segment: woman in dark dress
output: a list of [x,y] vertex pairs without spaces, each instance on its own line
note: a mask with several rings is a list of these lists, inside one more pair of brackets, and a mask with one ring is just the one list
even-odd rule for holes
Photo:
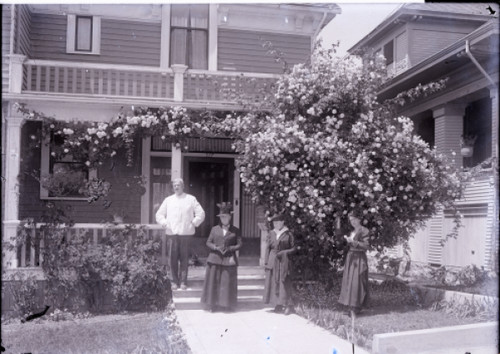
[[210,250],[207,261],[206,273],[201,301],[209,311],[224,310],[229,311],[233,310],[236,305],[237,299],[237,271],[238,261],[236,251],[241,248],[242,242],[239,229],[230,224],[232,209],[230,202],[217,204],[221,212],[217,215],[220,219],[220,224],[212,228],[206,244]]
[[349,245],[349,250],[346,258],[343,275],[341,291],[339,299],[339,303],[349,307],[355,314],[359,313],[363,305],[365,305],[368,298],[368,267],[366,251],[369,247],[368,236],[369,231],[366,227],[362,226],[360,218],[356,217],[353,213],[349,213],[349,220],[354,229],[349,236],[344,236]]
[[285,314],[287,315],[293,312],[292,291],[291,275],[292,267],[290,256],[296,249],[294,236],[284,224],[284,215],[278,215],[272,218],[274,229],[268,233],[266,250],[265,255],[265,265],[266,275],[264,295],[264,303],[268,304],[270,303],[275,306],[274,311],[280,313],[285,309]]

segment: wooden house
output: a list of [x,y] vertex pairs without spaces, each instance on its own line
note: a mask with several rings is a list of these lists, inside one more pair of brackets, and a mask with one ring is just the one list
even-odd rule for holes
[[[282,71],[281,66],[263,45],[267,42],[280,51],[290,65],[308,60],[316,37],[321,29],[340,13],[340,7],[332,4],[174,4],[131,5],[75,4],[20,4],[2,5],[2,177],[3,242],[13,239],[20,221],[27,218],[40,219],[47,201],[52,201],[67,209],[75,222],[74,229],[91,230],[96,241],[106,221],[112,221],[111,209],[122,209],[125,223],[149,225],[151,230],[159,229],[154,220],[155,211],[168,192],[171,177],[183,177],[187,192],[196,196],[207,213],[206,219],[197,232],[200,256],[209,231],[216,221],[216,203],[225,200],[234,203],[234,224],[241,228],[245,245],[240,253],[258,259],[261,247],[256,208],[242,189],[230,140],[221,138],[204,139],[189,138],[188,149],[182,151],[156,137],[143,139],[134,155],[134,164],[130,167],[87,169],[83,166],[79,174],[70,176],[76,180],[98,175],[111,181],[113,206],[107,210],[90,205],[77,190],[63,195],[49,193],[30,172],[36,170],[49,175],[69,161],[54,161],[48,144],[32,150],[27,143],[39,123],[28,121],[15,109],[15,102],[59,120],[107,122],[123,108],[140,107],[183,106],[190,109],[239,110],[239,104],[223,93],[215,84],[241,88],[250,79],[252,83],[245,92],[258,101],[264,87],[274,82]],[[16,252],[5,251],[4,264],[8,269],[39,267],[41,253],[33,244]],[[135,176],[145,176],[145,193],[133,193],[125,179]],[[162,257],[165,257],[166,241],[162,245]]]
[[[416,132],[440,153],[448,155],[458,167],[479,170],[480,175],[467,185],[463,199],[458,201],[463,218],[463,225],[457,238],[441,243],[452,228],[452,219],[448,210],[443,210],[432,218],[424,229],[420,230],[410,242],[412,261],[438,265],[455,266],[459,267],[473,264],[490,268],[498,261],[498,81],[499,38],[498,5],[491,12],[485,3],[436,3],[424,4],[408,3],[400,6],[371,32],[352,47],[348,52],[362,55],[376,53],[384,54],[389,75],[388,79],[378,94],[380,100],[391,98],[403,91],[421,84],[448,78],[445,89],[437,93],[421,98],[403,107],[399,114],[412,118]],[[463,138],[474,137],[469,145]]]

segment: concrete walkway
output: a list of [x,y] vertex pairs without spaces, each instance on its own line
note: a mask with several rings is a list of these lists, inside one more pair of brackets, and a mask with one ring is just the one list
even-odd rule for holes
[[[184,332],[189,345],[194,354],[227,354],[252,353],[323,354],[347,354],[353,352],[352,344],[307,321],[303,318],[294,314],[287,316],[272,312],[270,308],[245,308],[245,303],[233,313],[212,313],[197,309],[176,310],[180,325]],[[356,346],[353,353],[364,354],[369,352]]]

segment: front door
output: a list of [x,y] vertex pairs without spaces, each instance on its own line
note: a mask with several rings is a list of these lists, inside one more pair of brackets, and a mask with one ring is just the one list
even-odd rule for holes
[[183,172],[185,187],[185,192],[195,196],[201,205],[205,212],[205,221],[196,229],[195,238],[193,244],[193,250],[199,257],[205,257],[208,253],[205,243],[212,227],[216,225],[219,221],[216,216],[220,210],[216,204],[225,201],[233,202],[234,193],[234,159],[230,158],[222,158],[190,157],[184,157]]

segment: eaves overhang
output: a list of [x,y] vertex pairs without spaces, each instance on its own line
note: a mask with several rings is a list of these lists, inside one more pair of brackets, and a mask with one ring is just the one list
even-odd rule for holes
[[468,14],[452,13],[441,11],[418,9],[410,9],[403,4],[395,10],[389,16],[367,35],[346,51],[347,53],[356,55],[361,54],[364,48],[369,47],[371,43],[375,42],[379,39],[384,37],[388,32],[392,31],[395,27],[407,22],[416,21],[421,21],[422,18],[429,19],[441,19],[458,20],[472,22],[484,23],[491,20],[491,16],[481,15],[472,15]]
[[493,71],[497,69],[499,61],[499,26],[497,20],[491,20],[471,33],[439,52],[431,56],[386,82],[378,94],[378,98],[382,100],[394,97],[399,93],[416,86],[420,83],[424,83],[441,78],[469,63],[470,59],[465,54],[465,44],[468,40],[472,49],[476,49],[478,54],[478,58],[487,63],[489,69]]

